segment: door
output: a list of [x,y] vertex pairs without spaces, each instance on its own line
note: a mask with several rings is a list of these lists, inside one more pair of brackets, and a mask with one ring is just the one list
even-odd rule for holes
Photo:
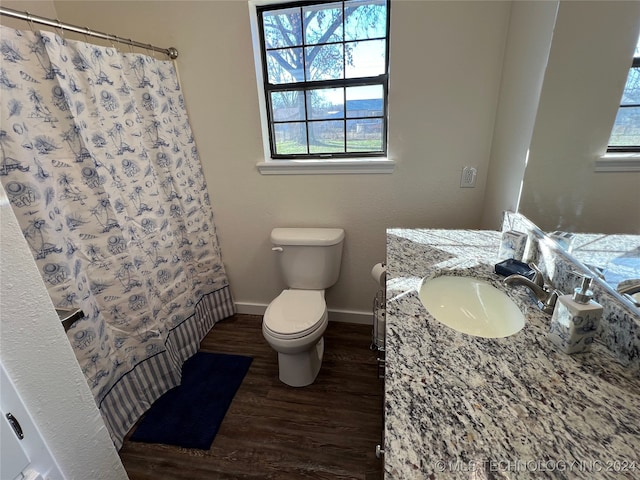
[[13,480],[17,479],[34,480],[65,480],[63,476],[14,386],[4,367],[0,363],[0,412],[2,417],[0,421],[0,480]]

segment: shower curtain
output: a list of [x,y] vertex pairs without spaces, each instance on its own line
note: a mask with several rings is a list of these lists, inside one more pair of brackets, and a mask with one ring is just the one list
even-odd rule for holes
[[235,312],[217,240],[212,209],[174,64],[141,54],[121,53],[117,49],[68,40],[50,32],[20,31],[0,25],[0,92],[1,96],[0,139],[1,152],[0,177],[55,307],[80,307],[87,316],[74,324],[67,334],[117,449],[127,431],[161,394],[180,383],[181,364],[198,350],[199,343],[215,322]]

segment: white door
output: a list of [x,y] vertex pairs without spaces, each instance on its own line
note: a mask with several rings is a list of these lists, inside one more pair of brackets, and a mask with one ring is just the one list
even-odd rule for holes
[[[21,441],[10,424],[7,415],[12,415],[10,412],[6,412],[1,408],[2,418],[0,421],[0,457],[2,461],[0,463],[0,479],[5,480],[12,480],[18,477],[28,466],[30,462],[20,443]],[[12,416],[13,422],[18,421]]]
[[[31,418],[4,367],[0,363],[0,412],[2,416],[0,420],[0,480],[65,480]],[[11,420],[6,416],[10,414]]]

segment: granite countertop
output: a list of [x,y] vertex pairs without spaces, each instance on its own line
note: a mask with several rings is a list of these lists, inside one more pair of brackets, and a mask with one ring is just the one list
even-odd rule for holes
[[602,344],[594,343],[591,352],[569,356],[557,350],[545,335],[551,318],[538,310],[524,287],[506,288],[506,292],[520,307],[527,319],[525,327],[515,335],[506,338],[488,339],[462,334],[441,324],[430,315],[418,299],[418,291],[423,278],[450,269],[483,278],[500,287],[502,278],[492,272],[500,242],[500,231],[388,229],[387,234],[387,271],[384,471],[386,479],[458,478],[462,479],[509,478],[599,479],[640,477],[640,372],[621,366]]

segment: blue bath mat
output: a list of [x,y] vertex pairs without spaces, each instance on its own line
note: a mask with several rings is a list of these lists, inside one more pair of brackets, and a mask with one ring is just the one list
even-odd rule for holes
[[130,438],[131,441],[151,443],[159,443],[205,450],[209,449],[227,411],[252,361],[252,357],[198,352],[183,364],[181,385],[166,392],[150,408]]

